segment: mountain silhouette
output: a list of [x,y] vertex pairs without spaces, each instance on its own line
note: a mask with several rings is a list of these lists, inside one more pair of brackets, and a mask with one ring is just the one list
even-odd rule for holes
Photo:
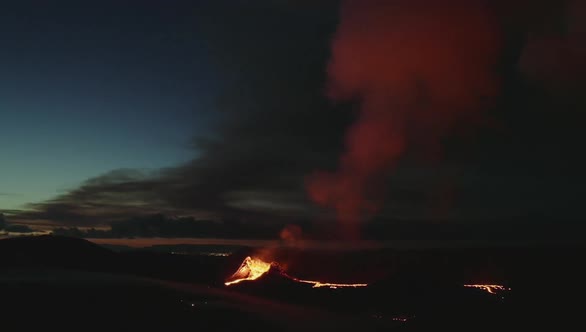
[[0,241],[0,261],[2,261],[2,268],[15,267],[42,267],[65,268],[79,268],[92,270],[109,268],[118,258],[114,252],[85,240],[81,239],[48,235],[41,236],[19,237],[4,239]]

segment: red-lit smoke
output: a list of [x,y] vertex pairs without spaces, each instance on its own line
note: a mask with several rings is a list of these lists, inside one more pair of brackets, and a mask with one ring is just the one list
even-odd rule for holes
[[440,139],[457,125],[466,125],[472,119],[477,119],[484,102],[496,93],[497,83],[495,69],[499,48],[499,34],[490,11],[480,1],[392,0],[346,0],[342,7],[340,24],[332,44],[332,56],[328,67],[329,83],[329,97],[337,101],[359,101],[360,111],[357,121],[348,130],[345,141],[346,149],[339,161],[339,168],[334,172],[317,172],[307,178],[307,191],[312,200],[322,206],[335,209],[342,235],[347,238],[357,238],[360,221],[378,211],[384,198],[385,178],[406,150],[415,147],[435,150]]
[[565,2],[562,18],[555,16],[547,16],[550,21],[558,20],[563,22],[563,29],[543,28],[539,31],[529,31],[529,37],[520,60],[520,68],[528,77],[536,80],[555,90],[562,91],[574,85],[584,85],[586,73],[586,0],[574,0]]

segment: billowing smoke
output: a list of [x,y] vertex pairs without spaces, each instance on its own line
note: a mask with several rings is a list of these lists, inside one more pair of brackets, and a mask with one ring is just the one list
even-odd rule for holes
[[457,126],[465,126],[479,119],[485,102],[497,92],[497,80],[495,69],[499,51],[499,33],[491,12],[481,1],[367,0],[347,0],[342,6],[340,24],[332,44],[332,56],[328,67],[329,83],[329,97],[335,101],[354,101],[360,104],[359,116],[346,134],[345,151],[340,158],[338,170],[331,172],[316,172],[307,178],[307,190],[311,199],[321,206],[334,209],[340,225],[341,236],[355,239],[359,234],[359,222],[378,211],[384,198],[386,177],[406,151],[414,148],[437,151],[440,140]]
[[[521,69],[528,77],[536,80],[557,91],[563,91],[572,86],[583,86],[586,74],[586,0],[574,0],[565,2],[561,19],[555,15],[548,16],[547,24],[541,24],[538,31],[529,31],[529,37],[520,60]],[[548,22],[556,20],[564,24]]]
[[285,242],[289,243],[293,243],[299,240],[301,240],[303,232],[300,226],[293,224],[288,224],[281,230],[280,235],[280,239]]

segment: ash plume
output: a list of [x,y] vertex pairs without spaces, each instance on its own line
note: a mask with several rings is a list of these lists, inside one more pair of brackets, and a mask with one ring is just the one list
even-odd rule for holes
[[407,150],[418,149],[437,154],[441,149],[440,140],[458,127],[474,125],[480,120],[485,102],[497,94],[498,80],[494,68],[498,59],[500,34],[491,11],[480,1],[410,1],[346,0],[342,6],[340,23],[331,47],[332,55],[327,69],[329,80],[328,96],[336,102],[351,101],[359,103],[359,112],[356,120],[346,133],[345,150],[339,159],[338,169],[332,172],[317,171],[307,178],[306,186],[309,197],[320,206],[333,209],[340,224],[341,237],[358,238],[360,221],[377,212],[381,206],[385,190],[385,179]]

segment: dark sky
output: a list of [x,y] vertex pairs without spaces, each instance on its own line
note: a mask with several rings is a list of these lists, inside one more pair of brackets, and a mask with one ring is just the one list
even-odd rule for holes
[[[318,223],[336,218],[332,209],[312,203],[306,192],[307,178],[317,170],[335,171],[348,143],[345,132],[360,120],[367,98],[359,84],[351,85],[357,95],[339,99],[331,96],[332,74],[333,39],[346,37],[340,28],[347,26],[338,1],[154,1],[4,1],[0,6],[0,124],[0,206],[10,220],[30,224],[94,226],[151,213],[283,223],[307,220]],[[478,103],[451,101],[440,106],[475,108],[479,121],[449,124],[450,130],[419,122],[424,112],[400,120],[417,130],[407,132],[404,150],[367,180],[385,193],[377,196],[378,208],[368,217],[385,222],[458,222],[481,227],[544,222],[558,228],[582,223],[584,194],[583,129],[579,118],[586,106],[584,90],[585,8],[582,1],[550,1],[538,6],[524,0],[495,2],[483,9],[491,13],[498,38],[488,63],[496,89]],[[421,0],[416,7],[405,1],[395,1],[388,21],[401,22],[373,30],[373,42],[350,52],[351,64],[382,61],[380,75],[393,75],[397,68],[414,68],[407,74],[413,87],[402,91],[404,81],[365,80],[368,90],[385,81],[385,98],[433,105],[444,96],[432,84],[458,84],[460,63],[468,72],[485,53],[474,53],[481,31],[458,35],[465,27],[442,31],[445,18],[431,19],[440,28],[427,32],[433,25],[420,24],[419,15],[429,15],[428,2]],[[424,54],[431,67],[400,61]],[[457,61],[442,59],[449,47],[462,50]],[[393,37],[394,31],[405,38],[405,53]],[[425,76],[435,68],[441,68],[441,78]],[[391,49],[391,56],[377,58],[375,52]],[[438,135],[420,134],[426,128],[438,129]],[[354,27],[370,39],[369,28]],[[427,36],[434,41],[418,42]]]

